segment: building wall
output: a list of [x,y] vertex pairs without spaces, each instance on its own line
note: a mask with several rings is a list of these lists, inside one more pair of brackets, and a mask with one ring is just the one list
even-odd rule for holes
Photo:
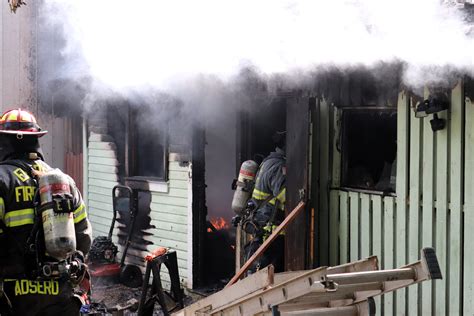
[[[192,287],[192,270],[190,265],[192,261],[192,233],[190,228],[192,224],[190,203],[191,195],[190,165],[180,165],[175,154],[170,154],[169,160],[168,181],[164,183],[150,184],[151,198],[151,224],[154,228],[149,229],[147,239],[153,243],[146,246],[148,253],[159,246],[166,247],[176,250],[177,254],[180,277],[185,286]],[[112,138],[105,134],[91,133],[88,139],[87,157],[88,161],[87,181],[88,185],[87,200],[90,219],[93,225],[94,237],[108,234],[112,218],[112,189],[118,182],[118,164],[116,148]],[[138,253],[130,251],[130,255],[126,262],[131,261],[136,264],[144,265],[144,253]],[[162,279],[166,284],[169,278],[167,273],[162,273]],[[116,227],[114,234],[115,237],[118,231]],[[116,236],[114,242],[118,243]]]
[[[474,290],[474,251],[469,242],[474,236],[473,224],[474,214],[474,183],[472,175],[474,168],[474,108],[469,97],[465,96],[463,83],[459,82],[452,90],[450,111],[441,112],[440,117],[447,119],[447,128],[433,133],[429,121],[432,117],[416,118],[412,109],[414,102],[406,92],[399,93],[397,115],[397,183],[395,196],[382,196],[381,194],[339,189],[341,153],[335,148],[337,137],[337,110],[322,102],[321,120],[326,120],[324,136],[321,147],[329,148],[326,157],[321,158],[321,168],[324,162],[333,161],[326,176],[322,178],[322,189],[328,193],[321,205],[329,205],[329,261],[331,265],[348,262],[372,255],[378,255],[380,268],[389,269],[419,260],[422,247],[435,247],[444,280],[425,282],[377,299],[377,309],[383,315],[466,315],[474,313],[474,303],[472,299]],[[426,88],[425,97],[430,95]]]
[[0,41],[1,45],[0,66],[0,112],[19,107],[32,111],[36,116],[41,127],[49,132],[46,136],[42,137],[40,142],[47,162],[58,168],[64,168],[64,120],[40,111],[41,106],[38,100],[38,71],[37,56],[38,50],[37,41],[38,31],[37,22],[38,2],[32,2],[18,9],[16,14],[11,13],[7,2],[0,4]]

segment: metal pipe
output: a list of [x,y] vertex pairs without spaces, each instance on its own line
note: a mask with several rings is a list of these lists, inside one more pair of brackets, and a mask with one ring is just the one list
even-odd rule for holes
[[329,274],[322,277],[322,281],[331,282],[331,281],[340,285],[343,284],[366,283],[377,282],[383,282],[403,280],[416,280],[416,273],[414,269],[410,268],[402,268],[400,269],[387,270],[379,271],[355,272],[351,273],[333,274]]
[[299,315],[316,316],[322,315],[327,316],[355,316],[359,315],[358,306],[346,306],[344,307],[323,308],[319,308],[308,310],[297,311],[287,312],[280,312],[281,316]]

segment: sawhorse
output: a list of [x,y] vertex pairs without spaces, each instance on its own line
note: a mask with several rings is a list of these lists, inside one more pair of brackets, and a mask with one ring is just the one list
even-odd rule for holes
[[[167,251],[166,253],[153,258],[147,262],[145,276],[142,288],[142,292],[138,310],[138,316],[144,316],[153,315],[153,311],[156,301],[161,307],[165,316],[170,315],[170,312],[174,310],[183,308],[183,291],[181,290],[177,259],[176,251]],[[171,292],[169,294],[163,290],[160,274],[162,264],[164,264],[168,270],[171,282]],[[175,307],[168,308],[165,295],[176,303]],[[151,273],[153,277],[151,285],[149,284]]]

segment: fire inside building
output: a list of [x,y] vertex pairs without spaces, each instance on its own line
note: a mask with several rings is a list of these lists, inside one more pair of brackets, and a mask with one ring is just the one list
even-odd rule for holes
[[[243,231],[242,223],[233,222],[232,202],[236,187],[232,185],[245,161],[253,160],[258,166],[275,149],[274,132],[285,132],[286,199],[283,212],[292,222],[284,222],[283,275],[264,268],[247,277],[256,279],[269,272],[272,280],[250,293],[242,292],[238,298],[229,294],[227,305],[204,305],[209,315],[256,314],[294,312],[287,303],[303,303],[312,308],[373,307],[383,315],[396,314],[473,314],[474,252],[468,241],[474,237],[470,224],[474,222],[474,185],[472,181],[474,128],[474,81],[469,74],[457,71],[445,73],[442,81],[417,88],[405,86],[403,82],[404,63],[399,61],[344,69],[330,66],[316,69],[301,83],[295,84],[288,75],[269,79],[252,67],[242,68],[232,83],[232,92],[219,99],[216,106],[206,108],[206,99],[197,99],[193,108],[187,102],[189,95],[174,95],[150,89],[124,94],[111,91],[90,97],[91,80],[86,76],[72,79],[59,76],[68,64],[59,52],[66,42],[60,30],[43,23],[36,3],[27,3],[15,16],[3,9],[2,43],[20,54],[5,54],[1,60],[2,111],[10,105],[30,109],[50,133],[42,139],[46,159],[74,178],[84,198],[95,237],[110,236],[95,255],[108,260],[105,273],[121,274],[124,266],[132,267],[121,281],[138,291],[150,284],[149,256],[162,247],[174,255],[163,259],[163,269],[158,271],[163,287],[171,290],[175,299],[180,291],[204,297],[221,289],[232,289],[233,278],[246,268],[245,246],[253,237]],[[316,283],[329,292],[344,288],[343,273],[387,269],[391,276],[381,283],[365,285],[370,289],[349,291],[328,301],[314,303]],[[311,296],[296,297],[287,285],[289,280],[309,282]],[[130,195],[112,193],[117,185],[130,188]],[[411,282],[392,285],[400,273]],[[442,275],[443,279],[404,288],[413,283],[436,279]],[[328,266],[335,267],[334,273],[317,274]],[[436,248],[439,271],[434,271],[436,255],[428,247]],[[282,281],[281,293],[273,293]],[[254,297],[256,304],[245,305]],[[236,283],[246,287],[245,279]],[[370,290],[368,297],[359,294]]]

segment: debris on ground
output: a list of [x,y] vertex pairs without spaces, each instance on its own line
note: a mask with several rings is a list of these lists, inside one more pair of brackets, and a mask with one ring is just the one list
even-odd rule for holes
[[[114,310],[120,309],[124,310],[123,315],[126,316],[132,316],[137,315],[138,305],[141,295],[141,288],[131,288],[121,284],[109,284],[101,283],[103,284],[93,285],[91,299],[91,310],[104,313],[104,315],[110,314],[111,315]],[[190,305],[206,296],[206,294],[195,292],[185,291],[184,304],[186,306]],[[159,305],[155,303],[154,316],[160,316],[164,315]],[[207,294],[213,293],[215,291],[209,290]],[[130,307],[126,309],[123,309],[125,307]]]

